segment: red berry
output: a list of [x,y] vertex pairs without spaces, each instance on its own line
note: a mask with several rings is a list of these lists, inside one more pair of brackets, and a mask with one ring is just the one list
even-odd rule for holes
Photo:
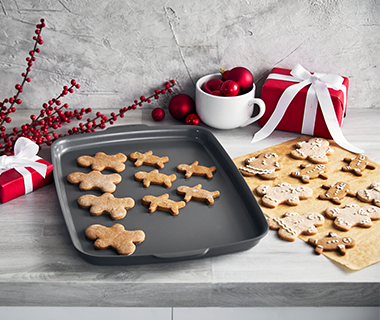
[[74,79],[71,80],[71,85],[74,85],[72,86],[76,85],[76,80]]
[[228,96],[235,96],[239,94],[239,85],[234,81],[230,80],[226,80],[221,87],[220,91],[221,91],[223,95]]

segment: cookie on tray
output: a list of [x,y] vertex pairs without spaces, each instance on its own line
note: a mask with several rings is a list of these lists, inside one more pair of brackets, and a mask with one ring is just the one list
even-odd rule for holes
[[68,182],[72,184],[79,185],[79,189],[83,191],[94,190],[100,190],[106,192],[113,193],[116,189],[116,184],[121,183],[122,178],[118,173],[106,175],[98,171],[95,170],[88,173],[76,172],[70,173],[67,177]]
[[137,152],[134,152],[129,155],[129,159],[136,162],[134,162],[134,166],[137,167],[144,165],[152,166],[156,166],[157,168],[162,169],[164,168],[164,164],[170,160],[167,156],[159,157],[155,155],[153,155],[153,151],[148,151],[144,153],[142,153],[135,151]]
[[82,167],[91,167],[92,170],[102,171],[106,169],[111,170],[115,172],[122,172],[125,168],[124,164],[127,160],[127,157],[122,153],[118,153],[114,155],[108,155],[103,152],[99,152],[92,156],[84,155],[77,158],[77,164]]
[[185,178],[190,178],[192,175],[197,176],[204,176],[208,179],[210,179],[213,177],[213,173],[217,170],[215,166],[208,167],[200,165],[198,161],[195,161],[191,164],[181,164],[177,166],[177,171],[180,172],[185,172]]
[[199,201],[204,201],[209,205],[215,204],[214,203],[214,199],[220,196],[220,192],[218,190],[214,191],[210,191],[203,189],[201,184],[197,185],[193,187],[185,186],[179,186],[177,189],[177,193],[181,195],[184,195],[184,202],[188,202],[193,199]]

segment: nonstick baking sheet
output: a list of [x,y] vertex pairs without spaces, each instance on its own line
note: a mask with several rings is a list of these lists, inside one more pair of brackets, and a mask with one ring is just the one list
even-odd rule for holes
[[[256,245],[268,230],[267,222],[254,196],[230,157],[212,133],[204,128],[192,126],[150,127],[144,125],[115,126],[104,131],[60,138],[53,144],[51,149],[55,183],[63,215],[74,246],[82,257],[90,263],[114,265],[127,264],[138,264],[175,261],[226,254],[249,249]],[[91,216],[89,210],[79,207],[76,199],[85,194],[93,194],[99,196],[103,193],[99,190],[81,191],[77,185],[69,184],[66,176],[72,172],[91,172],[90,168],[78,167],[76,160],[79,156],[86,155],[93,156],[100,151],[110,154],[123,153],[127,156],[136,151],[143,153],[150,150],[157,156],[168,156],[169,160],[159,172],[167,174],[175,174],[177,178],[169,189],[159,185],[152,185],[147,188],[134,179],[134,174],[139,171],[149,172],[157,168],[150,166],[133,167],[134,162],[128,160],[124,171],[120,173],[123,182],[117,184],[114,196],[118,198],[131,197],[135,200],[135,206],[127,211],[126,217],[120,220],[112,220],[109,215]],[[100,224],[109,227],[116,223],[122,223],[126,230],[144,230],[146,237],[144,242],[136,245],[136,250],[132,255],[126,256],[119,255],[111,248],[100,250],[94,248],[94,241],[87,239],[84,230],[92,224]],[[194,186],[201,183],[203,189],[211,191],[220,190],[220,195],[211,206],[205,202],[191,200],[179,211],[179,215],[173,217],[169,212],[159,211],[148,213],[148,207],[140,203],[144,195],[158,196],[167,193],[173,201],[183,201],[183,196],[177,194],[176,188],[181,185]],[[183,173],[177,172],[176,167],[180,164],[190,164],[198,160],[200,165],[218,167],[212,179],[196,176],[185,178]],[[110,174],[114,172],[104,169],[103,174]]]

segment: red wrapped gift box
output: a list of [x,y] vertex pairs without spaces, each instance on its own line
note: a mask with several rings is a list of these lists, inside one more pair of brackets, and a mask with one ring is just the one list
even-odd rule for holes
[[[15,169],[11,169],[4,172],[0,175],[0,202],[4,203],[25,194],[24,177],[18,172]],[[44,164],[47,166],[46,175],[44,179],[37,171],[29,167],[24,168],[29,171],[31,174],[33,186],[33,190],[35,190],[52,183],[53,179],[53,173],[52,175],[53,168],[52,164],[42,159],[35,161]]]
[[[311,128],[311,132],[303,132],[302,128],[304,120],[305,105],[306,99],[310,85],[304,87],[295,95],[275,129],[306,134],[310,134],[316,136],[328,138],[332,137],[326,123],[319,104],[318,105],[315,119],[314,128]],[[278,102],[284,92],[288,87],[296,84],[296,81],[287,81],[287,77],[291,78],[291,69],[274,68],[262,88],[261,98],[266,104],[266,112],[258,122],[259,126],[264,126],[267,122],[275,110]],[[344,79],[340,90],[335,90],[329,87],[328,88],[339,126],[341,126],[346,113],[347,103],[347,96],[349,81],[347,77],[341,77]],[[284,80],[276,79],[281,77],[281,75],[285,75]]]

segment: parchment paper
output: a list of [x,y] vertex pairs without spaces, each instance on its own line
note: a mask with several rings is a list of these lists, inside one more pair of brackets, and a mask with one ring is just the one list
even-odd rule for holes
[[[325,184],[331,185],[337,182],[345,182],[349,184],[353,192],[363,189],[367,189],[372,183],[380,182],[380,165],[376,164],[376,169],[373,170],[365,169],[362,176],[357,176],[351,172],[345,172],[340,169],[348,164],[342,160],[347,157],[354,157],[357,155],[339,147],[333,140],[328,140],[331,146],[334,150],[334,154],[329,157],[329,162],[326,164],[328,179],[317,178],[312,180],[308,184],[304,184],[300,179],[292,177],[290,172],[300,170],[299,165],[311,163],[307,160],[297,160],[291,157],[290,152],[294,149],[297,142],[310,140],[311,136],[300,136],[298,138],[258,151],[245,155],[233,159],[238,168],[244,165],[244,160],[253,156],[257,156],[261,153],[275,153],[279,156],[278,161],[284,166],[277,172],[279,176],[274,180],[263,180],[257,176],[251,177],[244,177],[246,181],[259,203],[264,213],[268,217],[280,217],[288,211],[295,212],[302,214],[308,212],[314,212],[323,214],[327,207],[336,207],[340,208],[347,204],[354,203],[362,206],[374,204],[361,202],[357,198],[346,196],[341,205],[337,205],[330,201],[318,199],[318,195],[327,191],[321,187]],[[298,237],[305,242],[310,238],[320,239],[326,237],[330,231],[334,232],[340,237],[349,236],[356,240],[356,247],[348,249],[345,256],[340,255],[338,251],[328,252],[323,252],[324,255],[338,264],[353,270],[359,270],[376,263],[380,261],[380,248],[379,244],[380,236],[380,220],[374,221],[371,228],[352,227],[349,231],[345,232],[337,229],[333,226],[333,220],[326,218],[324,225],[318,228],[318,234],[314,236],[302,236]],[[290,206],[283,203],[276,208],[268,208],[262,205],[260,196],[255,193],[256,187],[261,184],[265,184],[274,186],[281,182],[285,182],[295,185],[304,185],[313,189],[313,198],[306,200],[302,200],[298,206]],[[310,246],[310,254],[314,254],[314,247]]]

